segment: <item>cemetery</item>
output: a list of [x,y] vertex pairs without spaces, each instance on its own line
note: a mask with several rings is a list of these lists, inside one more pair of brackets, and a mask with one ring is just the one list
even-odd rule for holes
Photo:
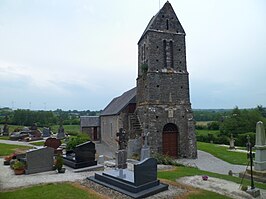
[[[39,199],[60,198],[67,196],[71,198],[120,198],[124,199],[133,198],[163,199],[174,198],[219,198],[248,199],[255,198],[266,199],[266,136],[265,132],[266,112],[261,106],[251,110],[240,110],[236,107],[228,113],[219,113],[218,117],[214,120],[209,119],[205,126],[197,125],[190,102],[189,75],[187,70],[185,32],[171,4],[167,1],[151,19],[138,42],[138,69],[137,86],[116,97],[96,116],[82,116],[75,119],[80,121],[80,125],[75,125],[77,129],[73,134],[63,122],[70,121],[69,129],[73,127],[71,119],[73,115],[64,117],[63,111],[59,109],[56,114],[49,112],[32,112],[32,115],[49,115],[50,119],[43,117],[42,124],[20,118],[19,126],[11,126],[18,117],[13,117],[11,123],[6,115],[2,121],[3,125],[0,129],[0,198],[35,198]],[[22,113],[30,113],[30,110],[17,110],[18,115]],[[204,114],[200,113],[199,118]]]
[[[228,167],[232,170],[233,176],[228,175],[225,168],[223,173],[217,170],[218,174],[213,171],[210,173],[208,166],[201,167],[198,159],[193,159],[187,160],[196,163],[199,168],[194,168],[186,162],[182,162],[183,158],[174,163],[168,160],[168,166],[161,165],[162,160],[156,158],[155,160],[150,152],[146,152],[149,148],[148,140],[149,132],[143,133],[143,140],[138,160],[133,161],[127,158],[127,152],[133,150],[128,148],[124,135],[124,130],[121,128],[117,134],[117,150],[113,152],[113,157],[107,157],[106,151],[101,143],[96,144],[90,141],[76,145],[71,152],[66,153],[66,147],[62,147],[62,140],[55,138],[48,138],[43,146],[36,149],[31,149],[22,154],[8,156],[10,164],[17,169],[11,170],[9,165],[5,165],[4,161],[1,157],[1,173],[7,175],[8,180],[1,185],[1,189],[7,189],[11,185],[8,182],[16,181],[16,185],[12,183],[11,187],[23,187],[27,184],[33,187],[35,184],[52,182],[55,183],[67,181],[80,183],[87,187],[88,190],[93,190],[97,192],[100,186],[103,191],[99,194],[107,195],[112,189],[118,192],[111,192],[114,197],[124,195],[122,198],[138,198],[158,196],[160,198],[168,198],[175,195],[181,196],[188,192],[195,187],[212,191],[231,198],[252,198],[252,194],[258,198],[264,198],[266,186],[257,181],[255,176],[259,175],[263,180],[265,171],[263,166],[264,162],[263,150],[265,144],[264,140],[265,132],[260,121],[257,125],[256,147],[259,155],[255,155],[253,171],[255,189],[260,191],[255,194],[254,191],[249,194],[248,193],[252,188],[248,188],[247,192],[241,191],[240,184],[250,187],[250,179],[248,178],[251,169],[247,169],[245,174],[247,179],[238,177],[237,173],[241,171],[245,171],[245,166],[236,165]],[[59,171],[55,164],[58,154],[63,156],[61,168],[64,168],[65,173],[58,175]],[[97,165],[97,160],[101,158],[102,167],[91,170],[87,168]],[[19,167],[23,167],[23,174],[19,181],[14,173],[19,172]],[[172,179],[183,186],[178,185],[168,184]],[[74,171],[80,169],[80,165],[84,169],[78,172]],[[205,182],[202,176],[208,176]],[[223,187],[223,191],[214,187]],[[182,187],[187,186],[191,187],[190,189]],[[186,166],[173,166],[182,164]],[[229,141],[227,147],[231,147]],[[218,166],[219,162],[212,167]],[[201,152],[198,157],[201,158]],[[49,178],[45,177],[49,174]]]

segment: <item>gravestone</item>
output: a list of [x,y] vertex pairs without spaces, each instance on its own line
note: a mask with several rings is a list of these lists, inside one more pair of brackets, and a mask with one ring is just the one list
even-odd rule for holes
[[117,168],[122,169],[128,168],[127,167],[127,162],[126,164],[127,158],[127,154],[126,145],[127,147],[126,139],[126,135],[125,131],[121,128],[120,128],[118,133],[115,135],[119,138],[115,140],[118,142],[119,147],[118,152],[117,150],[115,154],[116,156],[116,164]]
[[54,138],[49,138],[45,141],[44,146],[50,147],[54,149],[54,154],[62,154],[62,148],[58,148],[61,146],[61,140]]
[[50,137],[52,134],[51,130],[49,129],[51,128],[44,127],[42,133],[42,137]]
[[115,152],[116,160],[116,167],[120,169],[124,169],[127,168],[127,162],[126,164],[127,158],[127,151],[125,150],[119,150]]
[[141,161],[147,158],[150,158],[150,147],[148,145],[148,141],[147,141],[149,133],[150,132],[146,133],[145,131],[144,136],[144,144],[141,150],[141,159],[140,159]]
[[235,140],[233,137],[233,135],[232,133],[229,141],[229,145],[230,143],[229,149],[235,149],[235,144],[234,146]]
[[42,148],[31,150],[27,152],[24,160],[25,161],[27,166],[26,167],[25,173],[28,174],[30,174],[42,172],[49,171],[53,170],[54,158],[53,160],[54,153],[54,149],[49,147],[45,147],[43,148]]
[[35,123],[33,123],[30,128],[30,130],[34,131],[37,130],[37,124]]
[[25,140],[27,141],[31,141],[38,140],[42,139],[42,132],[41,134],[40,130],[36,129],[38,130],[32,130],[28,133],[29,135],[29,137]]
[[127,195],[133,198],[142,198],[153,195],[157,193],[168,189],[168,185],[160,183],[160,182],[157,178],[157,163],[156,159],[152,158],[148,158],[134,165],[134,172],[127,169],[121,169],[109,170],[102,173],[95,173],[95,176],[88,177],[88,179],[102,185]]
[[142,137],[138,137],[140,138],[133,139],[129,139],[127,145],[127,156],[128,158],[132,158],[132,156],[137,154],[138,156],[141,152],[142,144],[142,139],[143,141]]
[[58,130],[57,137],[57,139],[64,139],[66,136],[64,130],[63,125],[61,124]]
[[254,166],[255,170],[260,171],[266,171],[266,138],[265,131],[264,127],[263,122],[259,121],[256,125],[256,141],[255,145],[256,153],[255,157]]
[[94,143],[90,141],[89,141],[75,147],[73,151],[69,152],[66,153],[66,156],[63,157],[64,161],[64,164],[71,167],[72,168],[76,169],[81,168],[97,165],[97,161],[95,161],[95,154],[96,152]]

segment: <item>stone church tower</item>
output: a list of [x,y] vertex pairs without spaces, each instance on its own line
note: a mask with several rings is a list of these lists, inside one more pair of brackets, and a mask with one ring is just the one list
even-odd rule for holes
[[157,14],[152,18],[140,39],[138,43],[138,66],[137,89],[137,100],[136,113],[144,131],[149,132],[148,141],[152,151],[169,155],[175,157],[196,158],[197,154],[195,134],[195,126],[191,106],[189,92],[189,81],[186,63],[186,57],[185,32],[174,11],[170,3],[167,1]]

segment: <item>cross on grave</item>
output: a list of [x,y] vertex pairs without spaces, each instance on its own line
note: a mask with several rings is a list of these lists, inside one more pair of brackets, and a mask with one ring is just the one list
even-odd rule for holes
[[259,196],[260,194],[260,190],[256,189],[254,184],[253,173],[253,160],[252,145],[250,141],[250,137],[248,135],[247,137],[247,144],[246,144],[248,152],[249,152],[248,158],[250,159],[250,167],[251,183],[251,188],[247,190],[248,193],[255,197]]
[[145,130],[143,135],[144,139],[144,145],[142,146],[141,153],[141,161],[147,158],[150,158],[150,147],[148,145],[148,139],[147,139],[149,134],[151,133],[149,132],[148,132]]
[[[127,146],[126,139],[126,134],[125,130],[122,129],[124,128],[120,128],[118,133],[116,133],[116,136],[119,138],[115,140],[117,141],[119,146],[118,151],[116,151],[116,165],[118,169],[123,169],[127,168],[127,162],[126,164],[127,158],[127,151],[125,150]],[[123,175],[123,172],[119,174]]]
[[148,147],[148,143],[147,139],[149,134],[151,133],[149,132],[145,132],[143,138],[144,136],[144,146],[142,147],[147,148]]
[[118,150],[121,150],[126,149],[127,144],[126,143],[126,134],[125,130],[124,130],[121,128],[120,128],[118,133],[116,133],[116,136],[119,138],[115,140],[117,141],[119,146]]

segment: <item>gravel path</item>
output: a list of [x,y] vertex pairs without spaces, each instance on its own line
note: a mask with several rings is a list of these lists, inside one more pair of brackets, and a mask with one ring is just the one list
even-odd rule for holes
[[[25,146],[36,147],[36,146],[31,144],[27,142],[19,141],[4,140],[2,140],[0,138],[0,143],[8,144],[19,145]],[[37,141],[41,141],[43,140],[39,140]]]
[[51,171],[33,174],[27,175],[16,175],[15,177],[13,170],[11,170],[9,166],[4,166],[3,163],[4,159],[0,157],[0,190],[9,189],[28,186],[44,183],[51,183],[56,182],[71,181],[71,182],[83,180],[87,177],[92,175],[96,172],[89,171],[91,172],[84,172],[74,173],[72,169],[66,166],[63,166],[66,168],[66,172],[63,174],[59,174],[55,171]]
[[227,175],[229,171],[230,169],[231,171],[232,169],[233,173],[238,173],[242,172],[246,170],[246,166],[240,165],[234,165],[217,158],[210,154],[206,152],[198,150],[198,158],[196,159],[178,159],[177,162],[180,163],[191,166],[193,166],[205,171],[208,171],[216,173],[223,174]]

